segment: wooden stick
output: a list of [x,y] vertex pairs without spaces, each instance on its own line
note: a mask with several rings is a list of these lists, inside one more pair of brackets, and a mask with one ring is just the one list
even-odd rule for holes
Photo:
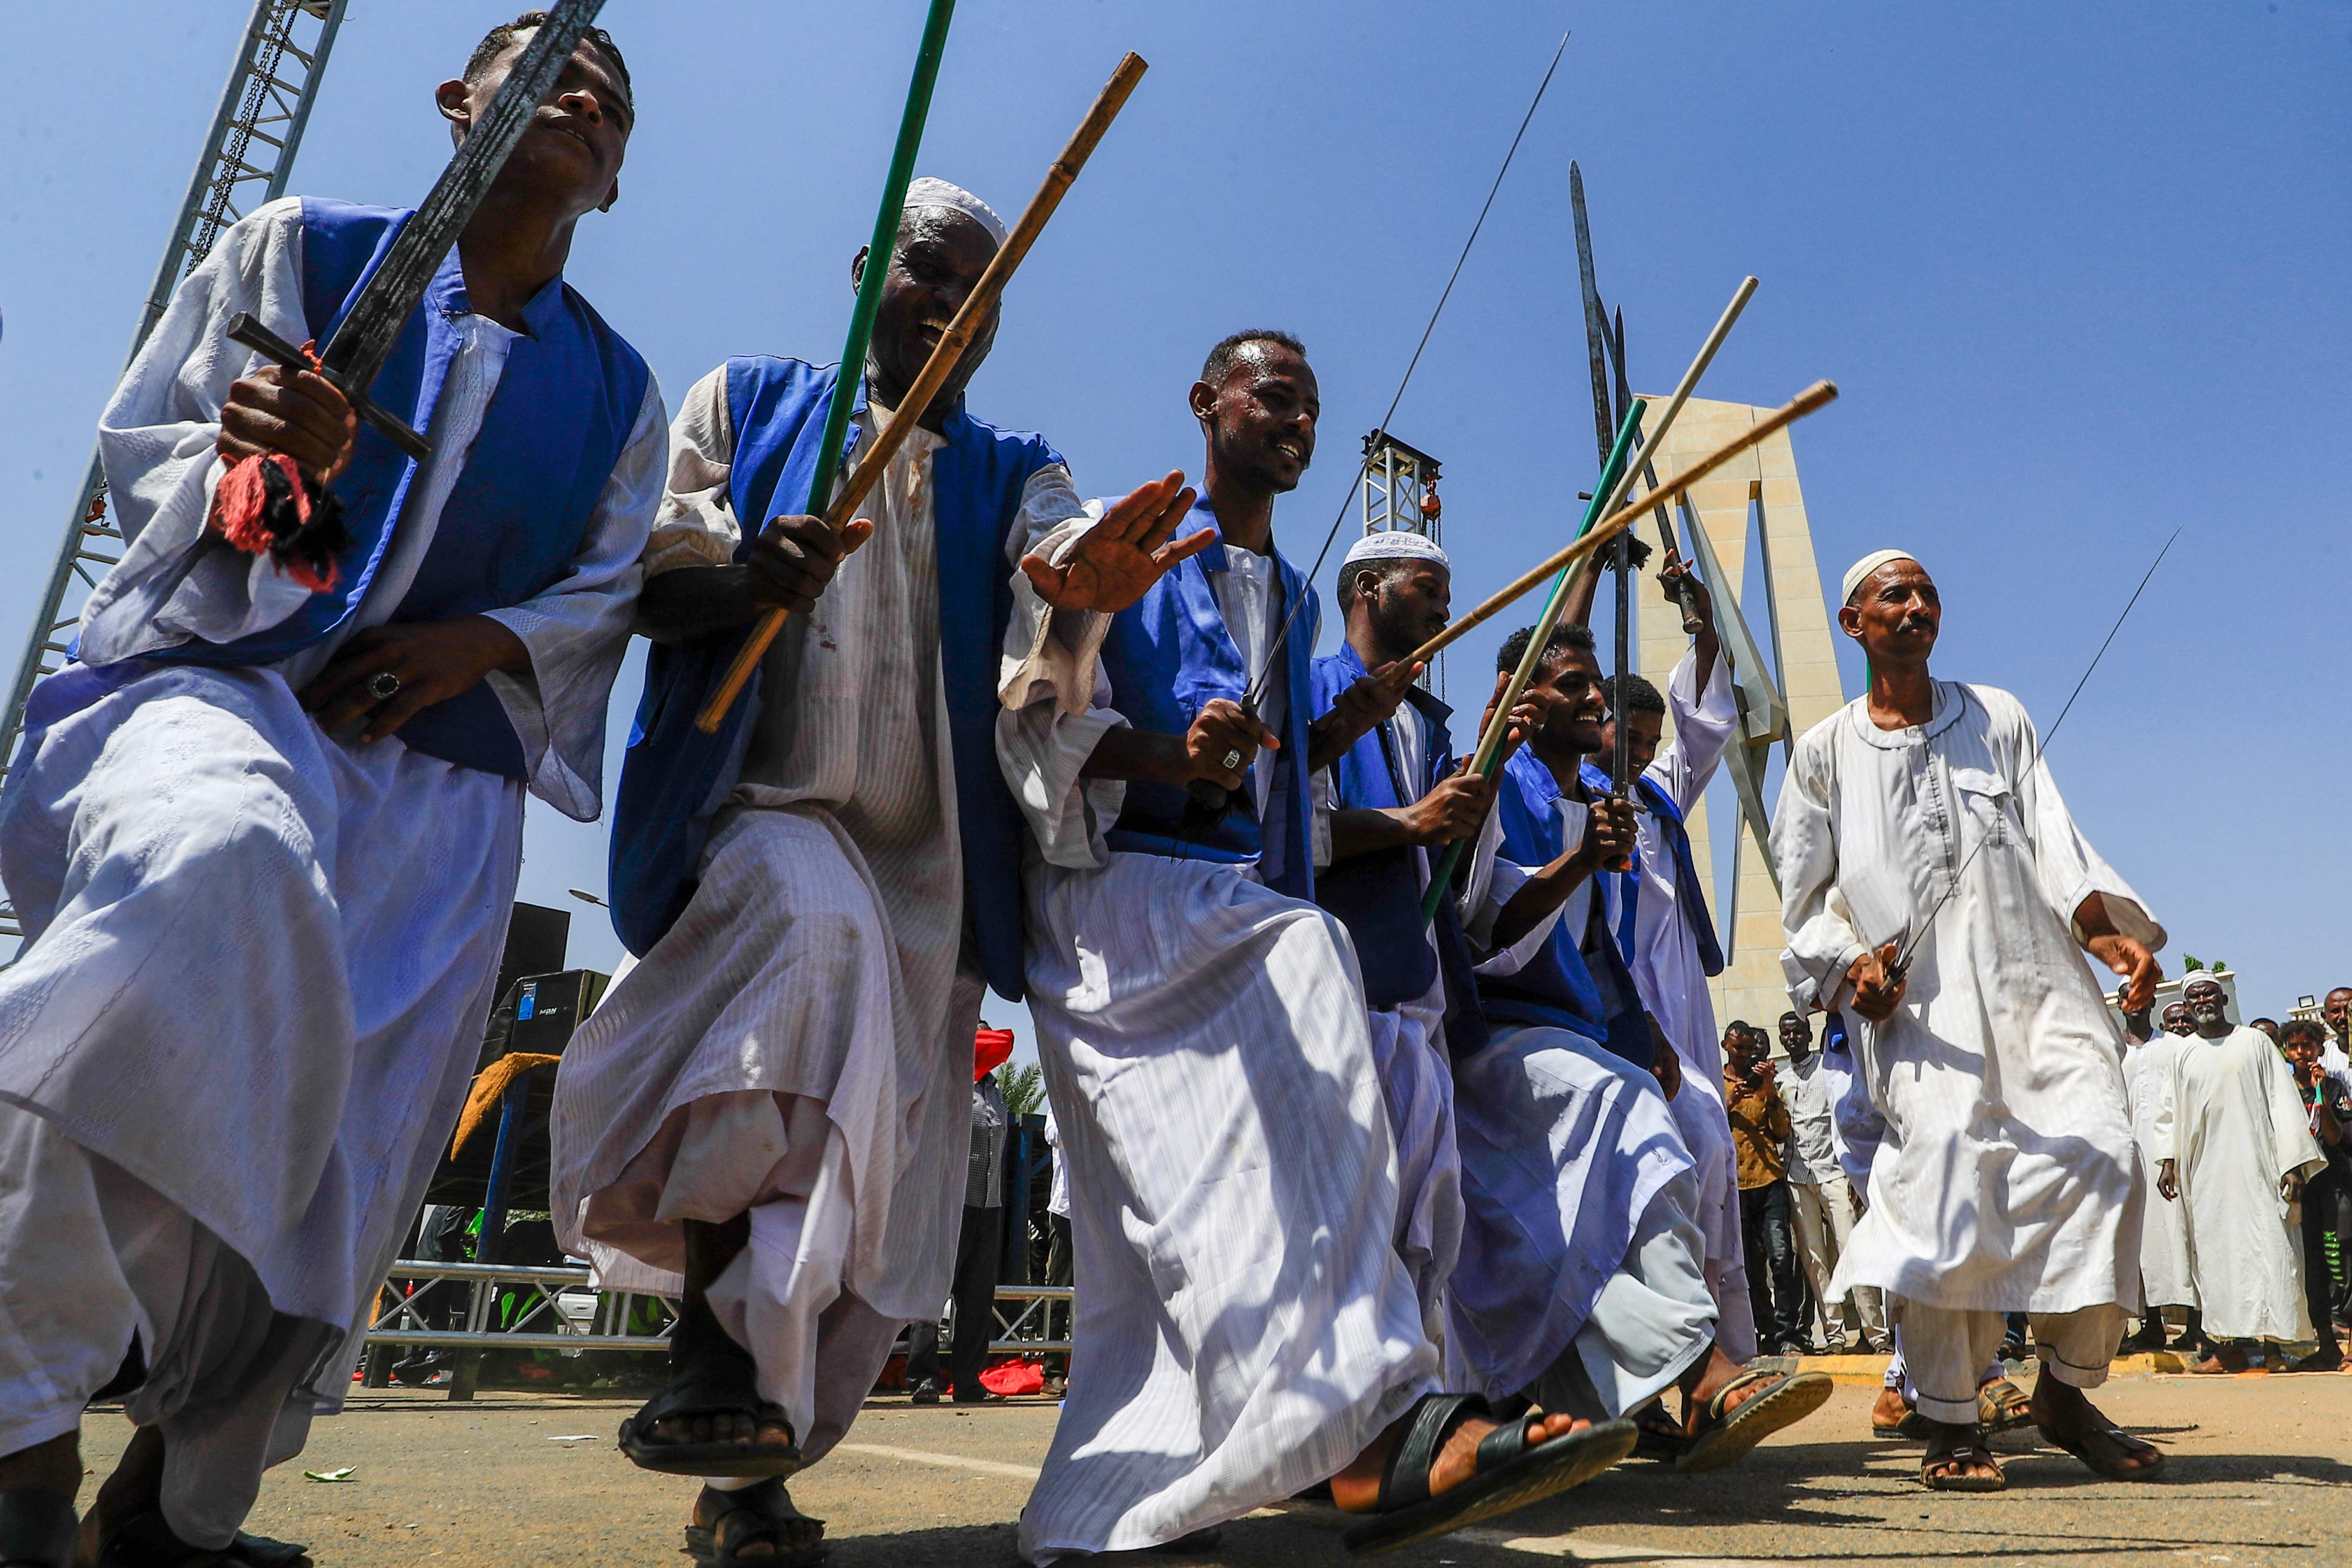
[[[955,317],[887,426],[882,427],[824,514],[826,521],[836,529],[849,522],[954,369],[980,326],[985,322],[1005,287],[1129,98],[1149,64],[1132,51],[1126,54]],[[783,625],[788,612],[777,607],[765,613],[697,720],[698,730],[715,734]],[[854,373],[845,363],[841,369],[844,385]]]
[[1797,397],[1691,467],[1676,474],[1638,502],[1622,507],[1573,542],[1511,583],[1405,658],[1408,664],[1425,661],[1540,584],[1544,581],[1637,521],[1656,498],[1670,499],[1782,428],[1833,401],[1838,395],[1835,384],[1822,380],[1805,389]]

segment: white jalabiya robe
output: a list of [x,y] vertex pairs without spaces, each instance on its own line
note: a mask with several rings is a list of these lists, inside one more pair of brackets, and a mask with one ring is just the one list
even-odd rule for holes
[[[1722,1093],[1723,1058],[1709,985],[1686,912],[1680,906],[1675,858],[1657,818],[1644,810],[1636,818],[1641,872],[1631,968],[1643,1004],[1673,1043],[1682,1062],[1684,1086],[1671,1108],[1695,1162],[1700,1222],[1706,1239],[1706,1273],[1719,1309],[1726,1352],[1743,1361],[1756,1352],[1755,1330],[1742,1234],[1735,1152]],[[1702,799],[1738,725],[1729,665],[1719,656],[1714,658],[1705,688],[1699,688],[1696,648],[1679,661],[1668,681],[1669,731],[1643,775],[1671,799],[1686,820]],[[1623,880],[1616,874],[1598,876],[1610,931],[1622,929]]]
[[[1400,1211],[1395,1244],[1415,1282],[1428,1333],[1442,1343],[1444,1332],[1444,1291],[1458,1258],[1463,1221],[1460,1163],[1454,1131],[1452,1072],[1443,1029],[1447,998],[1442,973],[1423,995],[1391,1008],[1367,1008],[1367,1027],[1398,1152]],[[1427,744],[1422,715],[1408,703],[1400,705],[1391,721],[1402,777],[1417,780],[1427,771]],[[1313,776],[1318,874],[1330,863],[1329,812],[1336,803],[1329,769]],[[1413,855],[1421,889],[1425,889],[1431,867],[1426,850],[1415,848]],[[1427,938],[1433,952],[1437,944],[1433,931]]]
[[1877,730],[1858,699],[1801,738],[1779,801],[1772,838],[1784,895],[1785,968],[1797,1005],[1844,1004],[1849,966],[1871,947],[1919,929],[1959,872],[1962,879],[1915,950],[1905,1003],[1883,1026],[1849,1013],[1857,1071],[1888,1123],[1871,1172],[1867,1210],[1835,1272],[1833,1292],[1870,1284],[1933,1308],[2054,1313],[2137,1299],[2140,1219],[2137,1162],[2115,1027],[2071,927],[2073,911],[2097,891],[2117,930],[2158,949],[2165,937],[2139,899],[2084,840],[2042,762],[2031,721],[2012,696],[1994,689],[1937,681],[1930,721],[1895,732]]
[[[1496,1022],[1487,1047],[1454,1062],[1454,1109],[1465,1212],[1462,1253],[1449,1293],[1448,1380],[1501,1399],[1540,1386],[1539,1400],[1557,1401],[1555,1372],[1575,1352],[1566,1407],[1589,1417],[1614,1417],[1662,1390],[1713,1342],[1720,1318],[1706,1280],[1696,1163],[1655,1078],[1570,1029]],[[1485,974],[1513,974],[1539,952],[1560,920],[1577,920],[1584,889],[1507,949],[1492,944],[1493,921],[1534,869],[1499,859],[1500,819],[1490,816],[1460,899],[1465,928]],[[1563,846],[1580,844],[1590,807],[1562,796]]]
[[[131,1409],[173,1433],[165,1511],[184,1540],[223,1543],[251,1501],[262,1466],[299,1450],[311,1410],[341,1407],[364,1315],[451,1131],[478,1047],[518,872],[525,786],[383,742],[324,735],[295,700],[347,632],[268,668],[73,666],[44,683],[34,702],[62,715],[11,773],[0,811],[0,869],[31,940],[0,989],[0,1159],[37,1178],[0,1222],[0,1452],[70,1429],[137,1331],[152,1376]],[[278,624],[309,597],[268,562],[203,546],[222,401],[253,359],[222,334],[228,316],[247,310],[284,337],[302,341],[299,208],[274,203],[232,227],[180,290],[110,404],[100,436],[116,517],[131,543],[84,610],[81,655],[101,666],[199,637],[221,642]],[[605,704],[622,654],[665,449],[661,400],[652,386],[565,581],[530,604],[491,613],[530,648],[531,674],[489,679],[524,744],[532,791],[582,819],[597,814]],[[383,624],[408,590],[497,385],[511,333],[469,316],[430,431],[436,452],[411,490],[388,556],[349,628]],[[309,1358],[260,1370],[232,1347],[264,1331],[273,1312],[317,1325]],[[45,1189],[88,1222],[63,1226],[33,1194]]]
[[2190,1261],[2206,1333],[2218,1340],[2250,1339],[2292,1342],[2313,1338],[2302,1279],[2301,1237],[2297,1209],[2280,1196],[2281,1178],[2298,1171],[2307,1179],[2325,1169],[2325,1158],[2311,1132],[2292,1068],[2264,1034],[2241,1025],[2218,1040],[2197,1035],[2180,1037],[2166,1078],[2152,1138],[2155,1160],[2174,1159]]
[[[806,1461],[820,1458],[848,1429],[902,1322],[935,1316],[950,1288],[969,1148],[970,1062],[983,987],[961,957],[965,904],[940,639],[930,463],[941,438],[918,428],[866,504],[876,534],[841,564],[813,616],[793,616],[765,658],[761,710],[736,787],[705,849],[699,884],[679,921],[613,989],[567,1048],[551,1121],[553,1214],[563,1246],[593,1256],[611,1286],[677,1291],[685,1218],[719,1222],[750,1211],[752,1241],[709,1292],[718,1319],[756,1354],[761,1395],[785,1408]],[[667,494],[647,550],[648,572],[730,562],[741,532],[728,490],[735,440],[722,366],[689,391],[675,426]],[[1015,556],[1080,515],[1066,469],[1055,464],[1032,477],[1007,546]],[[867,442],[888,409],[861,413]]]
[[2144,1190],[2140,1272],[2144,1305],[2151,1310],[2170,1305],[2195,1307],[2198,1301],[2190,1263],[2185,1215],[2181,1204],[2164,1199],[2157,1189],[2158,1156],[2154,1152],[2163,1099],[2182,1041],[2160,1030],[2149,1041],[2126,1043],[2124,1068]]
[[[1400,1213],[1397,1149],[1384,1108],[1352,944],[1336,917],[1265,888],[1246,867],[1110,851],[1102,838],[1124,795],[1114,785],[1071,789],[1086,754],[1039,743],[1040,730],[1088,702],[1115,723],[1098,669],[1085,687],[1014,669],[1003,682],[999,756],[1038,838],[1028,871],[1030,1005],[1068,1168],[1078,1294],[1071,1384],[1045,1468],[1022,1515],[1020,1550],[1032,1562],[1162,1543],[1289,1496],[1337,1472],[1438,1381],[1439,1352],[1425,1332],[1414,1282],[1394,1244]],[[1270,626],[1227,613],[1245,666],[1255,667]],[[1006,660],[1016,661],[1024,627],[1016,616]],[[1041,622],[1040,607],[1020,588],[1029,620]]]

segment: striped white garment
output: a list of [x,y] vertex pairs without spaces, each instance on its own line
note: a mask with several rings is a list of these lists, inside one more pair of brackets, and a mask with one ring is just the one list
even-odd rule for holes
[[2169,1305],[2196,1306],[2199,1299],[2192,1275],[2184,1205],[2165,1199],[2157,1192],[2158,1161],[2154,1153],[2156,1128],[2181,1040],[2160,1029],[2148,1041],[2126,1043],[2123,1063],[2143,1192],[2143,1218],[2139,1269],[2141,1305],[2154,1309]]
[[[940,647],[930,459],[941,438],[915,430],[866,503],[875,536],[844,562],[813,615],[791,616],[762,664],[761,702],[737,787],[706,848],[699,886],[677,923],[620,983],[568,1047],[552,1121],[554,1215],[566,1247],[588,1247],[611,1282],[677,1287],[685,1217],[717,1221],[751,1210],[753,1243],[711,1296],[719,1316],[756,1353],[762,1395],[785,1407],[806,1459],[820,1458],[849,1426],[900,1322],[935,1316],[948,1293],[961,1216],[980,984],[959,965],[964,933],[962,873]],[[648,552],[649,571],[729,561],[741,533],[728,496],[734,438],[722,366],[689,391],[674,427],[669,489]],[[1007,546],[1010,557],[1085,526],[1066,470],[1056,464],[1033,476]],[[891,412],[871,405],[860,417],[866,442]],[[1101,726],[1080,721],[1084,747]]]
[[1075,788],[1087,750],[1046,744],[1047,727],[1091,708],[1100,726],[1120,723],[1093,654],[1100,637],[1055,639],[1083,651],[1045,683],[1034,655],[1051,616],[1017,579],[1021,608],[1008,631],[998,756],[1037,843],[1027,868],[1029,1001],[1067,1168],[1078,1291],[1071,1384],[1047,1459],[1021,1520],[1020,1551],[1028,1561],[1156,1545],[1251,1511],[1336,1474],[1436,1382],[1440,1360],[1398,1237],[1412,1234],[1352,945],[1336,918],[1256,882],[1254,868],[1109,851],[1102,840],[1124,792],[1098,784]]

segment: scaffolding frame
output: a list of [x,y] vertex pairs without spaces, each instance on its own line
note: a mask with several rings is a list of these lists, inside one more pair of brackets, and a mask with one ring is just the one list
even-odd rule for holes
[[[348,0],[257,0],[126,355],[127,366],[159,321],[180,281],[206,258],[224,229],[255,208],[284,194]],[[0,745],[0,780],[14,764],[29,695],[36,682],[65,663],[84,600],[121,555],[126,541],[108,517],[103,467],[94,449],[11,687]],[[21,925],[11,904],[0,900],[0,937],[22,938]]]
[[[1397,529],[1420,533],[1442,547],[1441,509],[1435,489],[1441,475],[1440,461],[1382,430],[1375,430],[1363,437],[1364,463],[1359,485],[1362,535]],[[1419,684],[1443,695],[1446,656],[1442,650]]]

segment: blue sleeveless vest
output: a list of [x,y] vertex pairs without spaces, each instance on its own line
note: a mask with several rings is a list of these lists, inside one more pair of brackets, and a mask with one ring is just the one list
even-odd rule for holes
[[[931,459],[938,563],[940,664],[950,726],[967,910],[984,976],[999,994],[1017,1002],[1024,990],[1020,869],[1024,824],[998,768],[994,738],[999,658],[1014,602],[1004,547],[1030,478],[1064,459],[1038,435],[998,429],[971,418],[959,404]],[[643,955],[665,934],[691,900],[709,826],[737,782],[761,698],[757,675],[716,736],[698,731],[694,719],[751,631],[748,626],[678,647],[654,646],[616,797],[609,879],[616,931],[631,951]],[[734,357],[726,365],[730,410],[736,437],[729,498],[744,534],[740,561],[769,517],[804,511],[837,371],[787,358]],[[842,453],[845,474],[861,431],[853,421]],[[854,408],[866,406],[862,381]]]
[[[1485,1021],[1478,1009],[1475,969],[1453,900],[1442,900],[1434,921],[1425,928],[1421,916],[1421,879],[1410,847],[1397,847],[1334,862],[1317,875],[1316,900],[1347,925],[1359,956],[1370,1006],[1390,1008],[1422,997],[1441,972],[1444,979],[1446,1042],[1450,1057],[1466,1057],[1488,1043]],[[1391,720],[1360,738],[1332,768],[1333,800],[1339,809],[1396,809],[1418,800],[1455,769],[1447,721],[1453,710],[1416,686],[1405,695],[1423,721],[1426,759],[1422,778],[1405,780]],[[1316,717],[1330,710],[1341,692],[1369,672],[1352,647],[1343,641],[1338,653],[1313,660],[1311,675]]]
[[[1111,849],[1236,864],[1257,863],[1265,884],[1292,898],[1315,898],[1310,795],[1300,774],[1312,710],[1309,672],[1320,607],[1302,574],[1276,552],[1280,593],[1273,605],[1269,627],[1278,627],[1292,604],[1305,600],[1283,648],[1288,715],[1268,801],[1269,824],[1261,824],[1250,789],[1237,793],[1223,820],[1202,832],[1187,834],[1183,822],[1186,791],[1165,784],[1129,782],[1121,815],[1106,837]],[[1242,700],[1255,670],[1245,668],[1206,574],[1226,569],[1223,538],[1160,577],[1137,604],[1115,616],[1100,658],[1112,688],[1112,706],[1139,731],[1181,735],[1212,699]],[[1205,496],[1179,528],[1180,536],[1216,523]]]
[[[447,498],[415,580],[390,618],[394,624],[441,620],[520,605],[562,582],[581,545],[591,513],[639,416],[650,374],[642,358],[560,279],[550,281],[524,308],[527,334],[513,342],[478,435]],[[252,667],[278,662],[329,637],[350,621],[381,567],[419,466],[363,421],[347,470],[332,483],[354,542],[339,560],[338,582],[281,624],[227,644],[194,642],[145,657],[165,663]],[[361,282],[379,265],[409,212],[304,197],[302,289],[308,331],[322,343],[331,334]],[[459,257],[453,247],[370,390],[377,401],[427,432],[457,343],[449,318],[469,312]],[[520,780],[528,775],[524,751],[496,694],[485,682],[414,716],[398,733],[407,747],[446,761]]]
[[[1704,973],[1712,977],[1722,973],[1725,962],[1696,865],[1683,816],[1666,792],[1646,774],[1634,781],[1642,801],[1654,814],[1675,863],[1676,907],[1693,934]],[[1620,913],[1616,935],[1620,951],[1628,966],[1633,961],[1642,865],[1638,841],[1630,868],[1619,875]],[[1610,790],[1612,780],[1589,760],[1580,766],[1580,776],[1588,789]]]

